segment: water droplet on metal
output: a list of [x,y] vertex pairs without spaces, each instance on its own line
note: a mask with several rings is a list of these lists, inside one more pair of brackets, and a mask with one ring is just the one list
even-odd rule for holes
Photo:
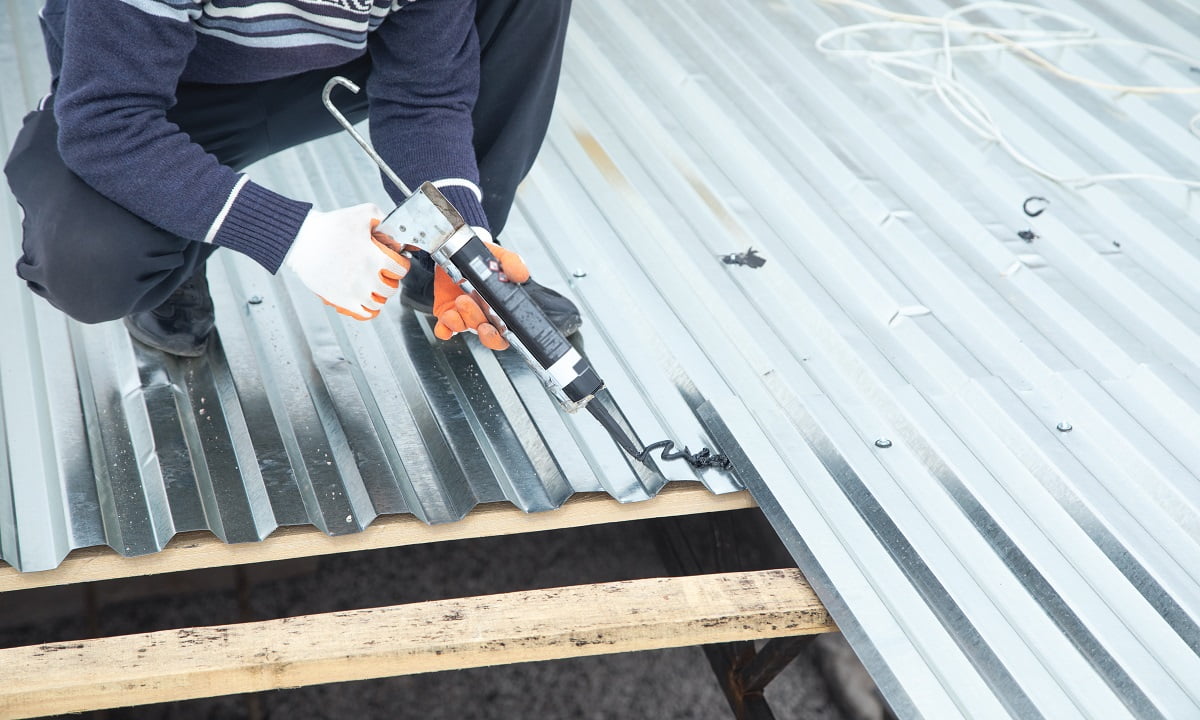
[[587,276],[587,271],[581,268],[573,271],[573,276],[576,278],[582,278]]
[[874,444],[879,448],[884,449],[890,448],[893,444],[891,440],[886,438],[881,438],[876,440]]
[[1056,427],[1058,431],[1063,432],[1069,432],[1073,430],[1073,425],[1068,422],[1064,421],[1058,423]]
[[256,295],[249,297],[248,303],[252,305],[257,305],[263,303],[263,297]]

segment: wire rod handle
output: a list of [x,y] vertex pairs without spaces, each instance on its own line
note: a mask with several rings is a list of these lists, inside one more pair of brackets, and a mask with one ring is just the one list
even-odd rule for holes
[[323,103],[328,111],[365,151],[386,176],[405,197],[411,196],[412,192],[409,188],[387,164],[366,139],[362,137],[336,107],[331,100],[331,92],[336,85],[341,85],[356,94],[360,92],[360,88],[357,84],[342,76],[335,76],[325,84],[322,95]]

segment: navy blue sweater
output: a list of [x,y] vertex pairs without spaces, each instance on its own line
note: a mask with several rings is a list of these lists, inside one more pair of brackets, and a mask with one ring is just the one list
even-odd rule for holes
[[[312,204],[282,196],[223,166],[165,118],[179,81],[221,84],[255,82],[343,64],[370,52],[373,69],[367,87],[371,136],[380,153],[409,186],[449,177],[480,182],[472,145],[471,112],[478,93],[479,51],[474,22],[476,0],[51,0],[42,11],[48,52],[57,83],[54,110],[60,129],[59,149],[66,164],[97,191],[159,227],[190,240],[211,242],[243,252],[274,272],[282,262]],[[449,186],[444,192],[473,225],[488,226],[481,206],[470,189]]]

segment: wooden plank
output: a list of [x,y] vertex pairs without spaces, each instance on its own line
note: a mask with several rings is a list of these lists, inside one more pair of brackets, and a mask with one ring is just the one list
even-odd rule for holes
[[20,718],[310,685],[501,664],[816,633],[837,629],[798,570],[774,570],[676,578],[659,578],[482,596],[214,627],[194,628],[0,650],[5,679],[0,685],[0,718]]
[[756,506],[747,491],[716,496],[701,486],[673,483],[662,490],[657,497],[643,502],[620,504],[605,493],[579,494],[555,511],[529,514],[509,504],[497,503],[480,506],[459,522],[430,526],[411,516],[382,516],[363,532],[331,538],[312,526],[281,528],[263,542],[229,545],[207,533],[187,533],[174,538],[162,552],[126,559],[107,547],[76,550],[56,570],[24,574],[0,562],[0,592],[111,579],[244,564],[470,538],[499,536],[617,522],[749,508]]

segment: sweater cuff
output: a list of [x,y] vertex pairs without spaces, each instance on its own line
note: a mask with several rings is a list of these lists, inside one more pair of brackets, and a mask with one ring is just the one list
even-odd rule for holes
[[312,205],[291,199],[267,189],[253,182],[247,182],[241,189],[214,237],[213,244],[230,248],[251,257],[273,274],[277,271],[293,242]]
[[450,201],[467,222],[468,226],[479,226],[491,230],[482,206],[472,191],[466,187],[458,186],[448,186],[440,190],[445,197]]

